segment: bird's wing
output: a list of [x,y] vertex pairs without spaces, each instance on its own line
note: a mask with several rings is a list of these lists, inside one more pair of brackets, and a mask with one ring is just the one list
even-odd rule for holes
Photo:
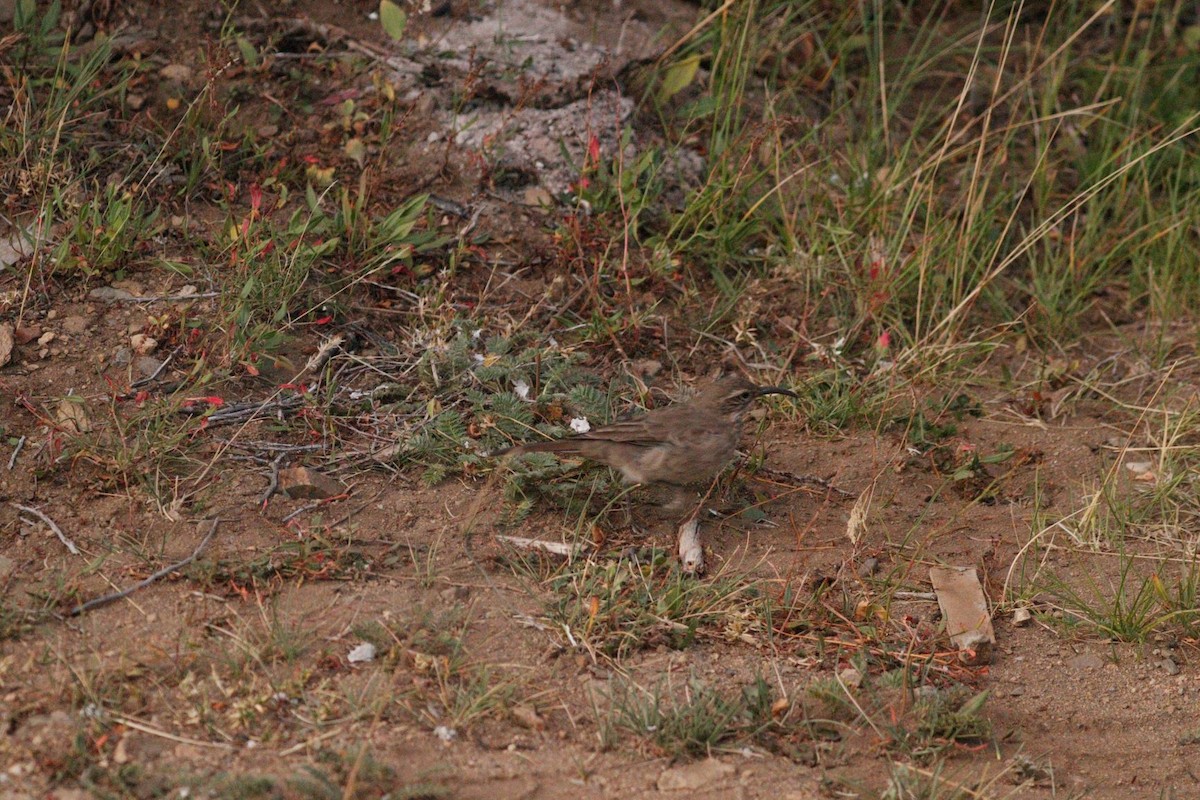
[[641,417],[633,420],[616,422],[561,441],[579,440],[615,442],[630,445],[647,447],[663,443],[661,435],[656,435]]

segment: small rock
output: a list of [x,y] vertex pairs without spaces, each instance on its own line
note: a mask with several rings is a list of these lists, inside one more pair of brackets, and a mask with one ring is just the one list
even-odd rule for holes
[[109,302],[127,301],[135,297],[132,293],[124,289],[111,286],[94,288],[89,292],[89,296],[93,299]]
[[117,743],[112,755],[113,763],[120,765],[128,763],[130,759],[127,747],[127,737],[122,737]]
[[273,124],[265,124],[260,126],[256,130],[256,134],[261,138],[268,139],[276,135],[279,130],[278,126]]
[[1081,670],[1086,669],[1098,669],[1103,667],[1104,663],[1101,657],[1093,653],[1083,653],[1072,658],[1067,661],[1067,666],[1072,668]]
[[289,497],[295,499],[326,499],[344,493],[346,488],[339,482],[307,467],[293,467],[279,470],[279,489]]
[[181,83],[187,83],[192,77],[193,73],[193,69],[183,64],[173,63],[165,66],[160,70],[160,74],[164,79],[174,81]]
[[14,338],[14,328],[11,323],[0,323],[0,367],[6,365],[10,360],[15,341]]
[[[33,251],[32,238],[28,237],[26,233],[17,230],[6,237],[0,239],[0,269],[18,263]],[[0,10],[5,4],[0,0]],[[0,11],[0,17],[4,16]]]
[[137,93],[128,93],[125,98],[127,107],[134,112],[139,111],[144,107],[146,100],[145,96]]
[[1159,661],[1158,665],[1167,672],[1168,675],[1178,675],[1180,672],[1180,668],[1173,658],[1168,657]]
[[451,604],[464,601],[468,599],[470,594],[470,589],[466,586],[451,586],[439,592],[439,596],[447,603]]
[[441,741],[447,744],[451,742],[457,737],[457,733],[456,729],[443,725],[435,726],[434,733]]
[[519,724],[531,730],[544,730],[546,723],[532,706],[522,704],[518,704],[512,708],[510,713],[515,721]]
[[90,431],[92,427],[81,398],[71,395],[61,401],[56,411],[56,420],[60,427],[71,433],[85,433]]
[[858,569],[858,573],[860,577],[865,578],[873,576],[879,570],[879,559],[875,557],[868,557]]
[[45,313],[45,318],[49,321],[56,319],[58,315],[57,309],[50,309]]
[[847,667],[839,672],[839,679],[849,688],[858,688],[862,682],[862,673],[858,670],[852,667]]
[[653,359],[644,359],[635,361],[631,365],[634,373],[639,376],[645,378],[652,378],[656,376],[661,372],[663,365],[661,361]]
[[525,189],[523,195],[523,204],[529,206],[549,206],[553,204],[553,197],[549,191],[542,187],[538,186],[530,186]]
[[64,787],[57,788],[48,796],[49,800],[91,800],[93,795],[81,789]]
[[152,337],[142,333],[137,333],[130,337],[130,344],[134,352],[144,355],[154,351],[158,346],[158,341]]
[[54,340],[56,337],[56,333],[52,331],[47,331],[40,336],[37,341],[39,347],[44,347]]
[[347,656],[347,660],[351,663],[360,663],[373,661],[376,655],[376,649],[374,645],[368,642],[364,642],[353,648]]
[[159,370],[162,365],[162,361],[158,359],[148,356],[139,356],[134,363],[134,370],[143,377],[148,377],[155,374]]
[[732,777],[736,771],[734,766],[713,758],[709,758],[699,762],[677,766],[663,771],[657,779],[657,786],[660,791],[689,791],[693,792],[712,789],[714,784]]
[[89,325],[87,318],[77,315],[73,315],[64,318],[62,322],[62,327],[64,332],[71,335],[78,335],[84,333],[88,329]]
[[123,367],[129,365],[132,359],[132,352],[129,347],[121,347],[116,350],[113,355],[112,360],[113,365],[120,367]]
[[141,297],[144,293],[144,288],[140,282],[132,279],[114,280],[111,285],[115,288],[125,290],[135,297]]
[[16,343],[22,345],[26,344],[37,339],[42,333],[41,328],[37,326],[19,326],[13,329],[13,336]]
[[1023,754],[1019,754],[1013,758],[1012,763],[1014,774],[1022,780],[1029,780],[1037,782],[1050,780],[1053,776],[1052,770],[1047,766],[1037,764]]
[[1022,627],[1026,625],[1031,621],[1032,617],[1030,610],[1024,607],[1020,607],[1013,610],[1012,624],[1017,627]]

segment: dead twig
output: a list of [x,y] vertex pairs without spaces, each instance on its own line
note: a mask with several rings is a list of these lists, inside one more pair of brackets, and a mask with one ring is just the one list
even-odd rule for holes
[[[232,404],[213,413],[206,418],[206,426],[210,427],[242,421],[259,415],[264,412],[277,411],[281,413],[292,410],[304,404],[304,398],[300,396],[294,396],[275,400]],[[184,413],[197,413],[202,410],[197,407],[191,407],[183,409]]]
[[295,445],[281,442],[255,441],[239,442],[235,440],[217,440],[221,444],[230,445],[244,449],[280,453],[303,453],[323,451],[327,445],[321,444]]
[[197,747],[203,747],[230,750],[234,746],[226,743],[203,741],[167,732],[135,719],[124,716],[114,716],[114,721],[121,724],[147,734],[172,741]]
[[77,547],[63,532],[55,522],[44,513],[35,508],[15,503],[11,504],[21,511],[34,515],[48,526],[56,535],[59,539],[67,548],[72,555],[80,555],[81,553]]
[[221,296],[221,292],[209,292],[189,294],[145,296],[121,298],[116,302],[148,303],[161,302],[181,302],[202,299],[208,299]]
[[25,445],[27,437],[24,435],[20,437],[8,462],[7,469],[11,472],[14,468],[18,457]]
[[893,593],[893,599],[902,600],[912,600],[933,601],[937,601],[937,595],[933,592],[921,592],[900,590]]
[[519,549],[540,550],[555,555],[570,558],[579,553],[580,548],[571,544],[504,535],[496,535],[497,540]]
[[833,485],[828,479],[807,475],[800,475],[786,471],[764,468],[759,469],[755,479],[768,484],[785,486],[789,488],[798,488],[804,486],[815,486],[827,492],[846,498],[855,498],[859,496]]
[[298,508],[284,516],[280,521],[281,524],[285,524],[304,513],[315,509],[327,503],[327,500],[320,500]]
[[272,462],[269,484],[260,499],[260,506],[261,510],[265,510],[271,498],[277,492],[279,485],[279,470],[283,460],[287,457],[287,453],[280,453]]
[[141,581],[122,590],[101,596],[88,601],[77,606],[69,612],[69,616],[78,616],[84,613],[107,605],[122,599],[168,575],[179,570],[193,562],[207,546],[216,532],[220,519],[213,520],[207,533],[192,553],[187,557],[152,574]]
[[130,384],[130,389],[136,389],[154,382],[158,378],[173,359],[180,351],[184,345],[179,345],[169,354],[165,358],[154,371],[151,375]]

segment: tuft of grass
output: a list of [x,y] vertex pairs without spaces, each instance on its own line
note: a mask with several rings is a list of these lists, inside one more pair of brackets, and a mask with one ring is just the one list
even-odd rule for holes
[[711,755],[721,749],[751,741],[773,725],[771,688],[763,679],[759,678],[739,691],[724,691],[695,680],[691,680],[679,698],[662,686],[649,690],[629,684],[620,684],[610,698],[610,711],[602,732],[602,740],[611,747],[621,732],[632,734],[650,745],[657,754],[675,758],[691,758]]
[[581,559],[567,564],[542,582],[550,595],[547,613],[556,626],[567,632],[570,644],[591,653],[619,660],[637,651],[662,645],[675,649],[687,648],[701,635],[714,638],[745,637],[765,633],[765,625],[754,609],[767,602],[755,584],[719,576],[701,582],[683,574],[675,560],[661,549],[644,548],[627,557],[604,559]]
[[1123,642],[1145,642],[1154,634],[1168,632],[1186,636],[1194,635],[1200,625],[1200,608],[1196,607],[1198,579],[1197,567],[1193,564],[1173,579],[1168,577],[1173,570],[1171,563],[1162,563],[1148,575],[1144,562],[1128,553],[1117,553],[1116,575],[1109,580],[1090,570],[1080,586],[1078,580],[1069,580],[1053,572],[1047,573],[1038,585],[1051,605],[1061,610],[1060,622],[1065,628]]
[[992,741],[992,727],[983,712],[989,693],[960,684],[935,685],[936,673],[925,674],[906,665],[872,675],[866,669],[869,659],[860,654],[853,661],[860,680],[848,684],[840,675],[818,678],[808,685],[807,694],[816,704],[820,716],[835,724],[869,728],[885,745],[889,751],[922,764],[934,763],[949,751],[960,747],[977,748]]

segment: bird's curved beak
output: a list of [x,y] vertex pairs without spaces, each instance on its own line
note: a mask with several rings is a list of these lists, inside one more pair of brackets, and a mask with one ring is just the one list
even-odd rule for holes
[[757,391],[758,396],[762,396],[772,394],[780,394],[789,396],[793,398],[799,399],[799,395],[794,391],[782,387],[772,386],[768,386],[764,387],[759,387]]

